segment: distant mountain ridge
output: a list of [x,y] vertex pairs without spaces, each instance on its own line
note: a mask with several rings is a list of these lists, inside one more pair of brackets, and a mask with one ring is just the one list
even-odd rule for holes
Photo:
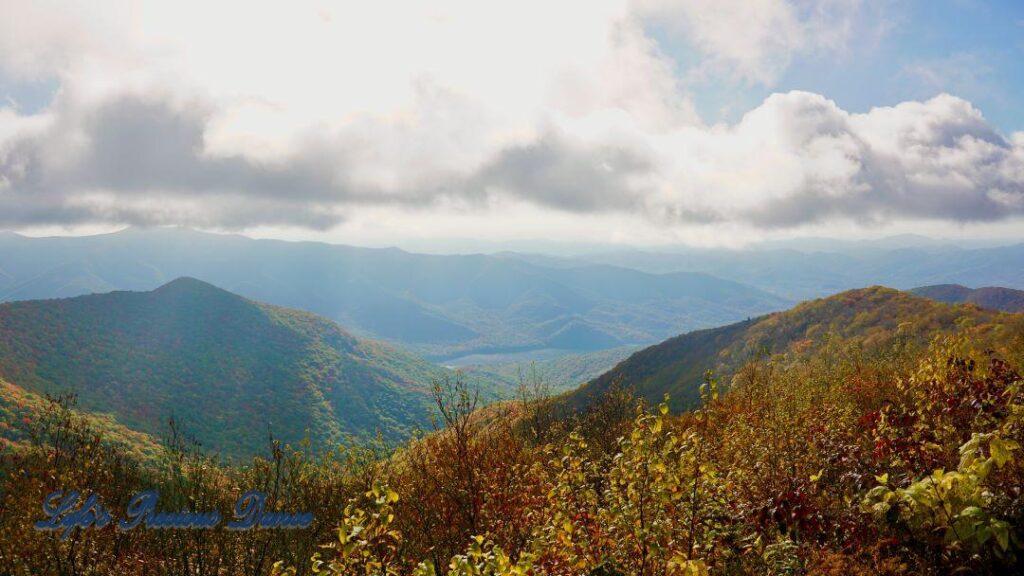
[[957,284],[943,284],[916,288],[909,291],[914,294],[937,301],[952,303],[967,303],[974,304],[982,308],[1010,312],[1024,312],[1024,290],[999,287],[985,287],[973,289]]
[[702,273],[655,274],[601,264],[554,268],[503,257],[479,255],[445,256],[414,254],[395,249],[374,249],[316,243],[261,240],[176,229],[128,230],[118,233],[84,237],[27,238],[15,235],[0,236],[0,301],[62,297],[116,290],[150,290],[178,276],[192,276],[256,300],[310,311],[339,322],[358,335],[386,340],[439,361],[472,354],[564,349],[581,352],[656,342],[682,331],[716,325],[783,308],[792,302],[755,288]]
[[706,370],[712,370],[720,381],[727,382],[743,364],[765,352],[773,354],[800,354],[817,348],[830,339],[841,347],[860,346],[869,347],[889,341],[897,334],[926,340],[939,331],[973,330],[999,345],[1012,347],[1024,344],[1024,316],[935,301],[882,286],[848,291],[826,298],[806,301],[789,310],[721,327],[686,333],[635,353],[608,371],[566,395],[566,401],[579,407],[595,401],[611,388],[618,386],[631,389],[652,404],[660,401],[665,393],[670,394],[673,409],[680,410],[692,407],[699,401],[698,389]]
[[268,433],[295,444],[308,435],[315,445],[328,446],[349,434],[368,436],[380,431],[394,440],[405,436],[414,427],[428,425],[431,380],[452,374],[415,356],[354,337],[329,320],[309,313],[254,302],[195,279],[181,277],[150,292],[118,292],[65,299],[0,303],[0,377],[34,394],[76,391],[82,411],[109,414],[125,427],[158,436],[166,431],[167,418],[174,417],[206,447],[235,457],[265,450]]
[[[813,251],[808,243],[802,243],[801,249],[787,247],[787,243],[769,244],[765,247],[741,250],[722,248],[680,248],[674,251],[619,250],[554,260],[562,267],[598,264],[619,266],[652,273],[700,272],[758,288],[793,301],[823,297],[843,291],[873,285],[883,285],[906,290],[921,286],[948,283],[996,286],[1024,289],[1024,244],[966,248],[940,243],[904,243],[894,242],[860,243],[823,242]],[[553,258],[527,254],[506,254],[505,257],[554,266]]]

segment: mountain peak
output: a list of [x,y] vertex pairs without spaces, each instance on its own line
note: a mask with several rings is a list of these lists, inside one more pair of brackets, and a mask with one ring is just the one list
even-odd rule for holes
[[429,422],[429,382],[449,375],[441,368],[382,345],[360,341],[344,333],[335,323],[307,312],[262,304],[190,277],[180,277],[150,292],[115,292],[64,299],[5,303],[0,308],[0,378],[36,393],[68,389],[77,391],[82,409],[107,413],[130,429],[161,435],[167,415],[172,415],[203,445],[230,456],[247,457],[264,449],[267,428],[286,443],[297,444],[307,437],[317,446],[332,446],[348,434],[369,436],[377,429],[394,440]]
[[225,294],[234,295],[227,291],[214,285],[197,279],[192,277],[183,276],[166,283],[153,290],[153,294],[195,294],[200,293],[215,294]]

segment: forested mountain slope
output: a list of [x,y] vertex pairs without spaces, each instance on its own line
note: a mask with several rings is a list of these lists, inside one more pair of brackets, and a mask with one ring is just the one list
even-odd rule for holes
[[985,287],[974,289],[955,284],[942,284],[922,287],[911,290],[914,294],[934,300],[950,303],[972,303],[982,308],[1012,312],[1024,312],[1024,290],[999,287]]
[[154,434],[163,433],[171,416],[208,448],[229,455],[246,455],[266,448],[268,433],[289,442],[300,442],[307,433],[316,445],[340,440],[345,434],[370,435],[379,430],[393,440],[428,422],[430,382],[451,372],[384,345],[355,338],[330,320],[308,313],[254,302],[194,279],[181,278],[150,292],[117,292],[66,299],[0,303],[0,377],[34,394],[76,391],[83,411],[107,413],[128,428]]
[[925,339],[939,331],[949,331],[960,327],[1005,348],[1024,345],[1024,316],[980,309],[975,306],[955,305],[938,302],[889,288],[873,287],[844,292],[831,297],[804,302],[789,310],[726,326],[687,333],[635,353],[614,368],[569,394],[567,398],[576,405],[590,403],[614,386],[628,387],[651,403],[659,402],[666,393],[670,394],[673,409],[691,408],[699,399],[698,389],[706,370],[712,370],[720,380],[728,381],[737,368],[761,354],[786,354],[793,356],[820,350],[826,342],[839,347],[861,346],[870,347],[888,342],[898,334],[909,339]]
[[[0,454],[9,448],[15,451],[21,450],[32,442],[36,434],[52,425],[53,415],[63,409],[74,410],[72,397],[64,397],[59,400],[47,398],[0,379]],[[122,450],[135,462],[154,461],[162,450],[159,441],[151,435],[131,430],[120,424],[109,414],[76,412],[85,424],[103,436],[104,440]]]

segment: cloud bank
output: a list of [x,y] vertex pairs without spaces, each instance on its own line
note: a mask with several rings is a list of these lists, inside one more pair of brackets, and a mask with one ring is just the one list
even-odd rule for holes
[[485,9],[475,2],[442,2],[428,6],[386,1],[379,6],[301,4],[284,12],[262,7],[212,8],[186,3],[133,5],[126,15],[112,4],[91,19],[12,3],[3,12],[20,16],[0,22],[0,75],[23,83],[57,77],[61,89],[39,113],[22,113],[15,103],[0,109],[0,226],[104,224],[172,224],[234,229],[275,226],[327,230],[368,209],[476,211],[517,202],[572,216],[626,214],[667,229],[728,223],[769,231],[837,221],[866,224],[909,219],[988,223],[1024,215],[1024,134],[1001,135],[970,102],[948,94],[852,114],[822,95],[805,92],[774,93],[733,124],[706,125],[694,110],[685,75],[649,34],[651,20],[690,38],[700,58],[694,70],[770,85],[795,51],[841,49],[856,19],[858,2],[787,3],[780,0],[742,4],[660,1],[587,3],[587,10],[526,1],[513,10]]

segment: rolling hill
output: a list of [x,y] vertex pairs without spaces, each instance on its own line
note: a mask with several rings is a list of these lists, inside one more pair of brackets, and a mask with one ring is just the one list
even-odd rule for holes
[[387,346],[355,338],[330,320],[305,312],[258,303],[193,279],[181,278],[150,292],[117,292],[66,299],[0,303],[0,377],[34,395],[75,391],[82,411],[106,414],[120,425],[157,436],[165,432],[168,417],[174,417],[207,448],[231,456],[245,456],[266,448],[268,433],[293,444],[308,435],[316,446],[340,440],[347,434],[368,435],[380,431],[392,440],[405,436],[413,427],[428,423],[430,380],[450,374],[447,370]]
[[570,405],[581,406],[590,403],[614,386],[629,387],[651,404],[660,402],[666,393],[670,394],[673,409],[680,410],[692,407],[699,399],[699,388],[706,370],[713,370],[720,382],[727,382],[738,368],[762,352],[796,355],[815,350],[829,338],[843,347],[858,346],[869,347],[889,341],[898,333],[909,338],[926,339],[938,331],[969,330],[1004,347],[1016,345],[1018,354],[1024,341],[1024,315],[985,310],[976,307],[938,302],[882,286],[844,292],[831,297],[804,302],[789,310],[717,328],[689,332],[637,352],[610,370],[565,396]]
[[1024,291],[1014,289],[998,287],[986,287],[974,289],[955,284],[943,284],[916,288],[910,291],[914,294],[937,301],[951,303],[970,303],[986,309],[1010,312],[1024,312]]
[[0,235],[0,301],[64,297],[117,290],[150,290],[182,275],[198,278],[249,298],[313,312],[339,322],[358,335],[385,340],[441,362],[473,354],[501,354],[557,350],[580,352],[654,343],[684,331],[723,324],[787,307],[792,302],[748,286],[701,273],[653,274],[616,266],[590,264],[567,267],[550,267],[497,256],[415,254],[396,249],[372,249],[308,242],[289,242],[210,234],[180,229],[127,230],[119,233],[84,237],[29,238],[13,234]]

